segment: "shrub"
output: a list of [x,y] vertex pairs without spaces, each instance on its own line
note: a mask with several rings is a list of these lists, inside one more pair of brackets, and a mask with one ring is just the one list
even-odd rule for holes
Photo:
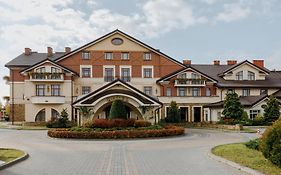
[[110,119],[114,119],[118,118],[127,119],[127,112],[123,103],[121,100],[117,100],[113,101],[113,102],[110,109],[109,117]]
[[66,138],[87,139],[111,139],[132,138],[139,138],[158,137],[173,136],[180,135],[184,134],[184,128],[180,127],[173,126],[169,126],[168,128],[155,129],[145,130],[124,130],[104,131],[99,131],[93,130],[90,128],[77,128],[79,127],[68,129],[52,129],[48,131],[48,136],[58,138]]
[[280,108],[278,100],[275,97],[271,96],[270,96],[268,101],[267,102],[267,103],[264,108],[264,116],[266,121],[268,122],[272,122],[278,119],[280,115]]
[[94,119],[93,121],[93,125],[91,125],[95,128],[111,128],[112,127],[112,123],[111,120],[103,119]]
[[260,145],[260,139],[254,139],[252,140],[248,141],[250,142],[245,143],[245,144],[248,148],[258,150]]
[[114,119],[110,120],[106,119],[94,119],[92,123],[91,127],[96,128],[105,128],[122,127],[134,127],[135,123],[135,119]]
[[135,127],[138,127],[136,128],[141,127],[146,127],[151,126],[151,123],[149,121],[141,120],[136,120],[135,123]]
[[223,111],[222,114],[226,117],[224,118],[239,119],[243,114],[243,108],[239,100],[237,93],[228,93],[226,96],[223,107]]
[[166,122],[171,123],[176,123],[180,122],[181,118],[180,120],[180,115],[178,107],[176,102],[175,101],[171,101],[170,105],[168,109],[168,113],[167,115]]
[[47,122],[46,126],[49,128],[69,128],[73,126],[74,124],[74,123],[69,121],[68,118],[68,114],[66,109],[63,109],[60,115],[60,117],[56,118],[58,119],[52,120]]
[[248,113],[245,111],[243,111],[242,117],[240,119],[236,120],[235,124],[241,124],[247,126],[252,126],[253,122],[253,121],[249,119]]
[[264,117],[261,115],[259,114],[254,118],[253,123],[252,125],[257,126],[267,125],[267,122],[266,122]]
[[274,123],[272,126],[267,128],[262,137],[261,142],[261,149],[263,153],[263,155],[273,163],[281,167],[281,118],[274,122]]

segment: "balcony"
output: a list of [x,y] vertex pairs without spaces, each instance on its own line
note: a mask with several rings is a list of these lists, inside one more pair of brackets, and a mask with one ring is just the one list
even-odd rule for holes
[[42,73],[32,72],[34,73],[30,73],[30,80],[33,81],[45,81],[60,82],[64,81],[64,74],[62,73]]
[[31,98],[31,102],[34,104],[64,104],[65,102],[65,96],[34,96],[32,97]]
[[191,86],[196,87],[205,86],[206,82],[205,80],[201,79],[176,79],[175,82],[175,86],[180,87],[185,87],[189,86],[193,87]]

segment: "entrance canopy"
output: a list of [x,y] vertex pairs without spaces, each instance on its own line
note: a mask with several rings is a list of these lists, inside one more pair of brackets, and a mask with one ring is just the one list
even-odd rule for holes
[[146,94],[125,82],[119,79],[117,79],[96,90],[86,95],[79,97],[73,104],[74,107],[80,107],[84,106],[91,107],[96,107],[101,101],[105,101],[109,102],[114,100],[119,99],[126,102],[131,104],[137,107],[141,106],[145,106],[158,107],[162,106],[162,103],[155,98],[152,97]]

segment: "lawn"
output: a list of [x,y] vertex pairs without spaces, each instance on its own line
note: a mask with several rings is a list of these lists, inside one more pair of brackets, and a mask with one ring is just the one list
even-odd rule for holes
[[281,175],[281,168],[280,168],[273,164],[262,155],[262,153],[256,150],[250,149],[246,147],[243,143],[236,143],[238,144],[233,144],[221,145],[216,147],[212,149],[212,153],[216,155],[224,158],[237,163],[243,166],[245,166],[256,170],[269,175]]
[[14,149],[0,148],[0,160],[5,162],[9,162],[24,155],[24,152],[19,150]]

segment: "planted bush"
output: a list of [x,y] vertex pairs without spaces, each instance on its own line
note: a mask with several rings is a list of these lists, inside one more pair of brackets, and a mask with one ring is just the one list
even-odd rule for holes
[[273,163],[281,167],[281,118],[278,119],[278,120],[274,122],[272,126],[267,128],[262,137],[261,142],[261,150],[263,153],[263,155]]
[[68,128],[72,127],[74,123],[73,124],[70,120],[69,122],[68,115],[66,108],[65,110],[64,108],[61,112],[60,116],[56,119],[50,120],[52,121],[47,122],[46,126],[49,128]]
[[114,119],[118,118],[127,119],[127,112],[125,106],[121,100],[117,100],[113,101],[113,102],[110,109],[109,117],[110,119]]
[[110,120],[104,119],[95,119],[94,118],[93,123],[91,126],[94,128],[105,128],[122,127],[134,127],[135,123],[135,119],[114,119]]
[[260,139],[254,139],[252,140],[248,141],[250,142],[245,143],[246,146],[251,149],[259,150],[260,143]]
[[151,126],[151,123],[149,121],[141,120],[136,120],[134,124],[136,128],[137,126],[137,128],[140,127],[146,127]]

